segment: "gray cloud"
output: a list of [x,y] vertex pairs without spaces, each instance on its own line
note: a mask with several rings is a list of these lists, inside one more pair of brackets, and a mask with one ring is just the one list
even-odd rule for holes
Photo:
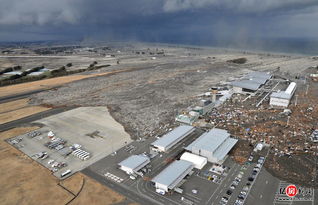
[[248,12],[253,12],[266,11],[274,9],[278,9],[288,7],[310,6],[313,4],[318,4],[317,0],[164,0],[164,4],[163,9],[168,12],[173,12],[183,10],[194,9],[208,7],[214,7],[220,9],[226,9],[235,11]]
[[79,8],[77,6],[79,1],[75,0],[13,0],[0,0],[0,24],[4,25],[25,24],[33,24],[42,25],[50,23],[51,24],[68,23],[73,24],[77,22],[81,16]]
[[184,43],[206,45],[223,45],[229,42],[233,42],[238,46],[250,45],[251,40],[259,45],[264,44],[260,39],[271,38],[291,37],[304,38],[317,38],[318,34],[317,20],[318,16],[318,0],[0,0],[0,41],[31,40],[89,39],[118,40],[148,41],[153,42]]

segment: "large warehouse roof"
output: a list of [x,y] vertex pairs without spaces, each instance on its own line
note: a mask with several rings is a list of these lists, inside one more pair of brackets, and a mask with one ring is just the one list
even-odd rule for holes
[[214,157],[218,159],[223,159],[237,142],[238,141],[237,139],[229,138],[228,139],[224,141],[224,142],[214,153]]
[[245,77],[242,79],[248,80],[261,84],[265,84],[268,79],[264,78],[260,78],[249,76]]
[[186,147],[186,149],[191,151],[194,149],[202,149],[207,150],[213,153],[228,137],[229,139],[230,134],[225,130],[215,128],[211,130],[210,131],[203,134],[196,140]]
[[186,136],[195,130],[195,128],[191,126],[183,125],[181,125],[170,132],[166,134],[159,139],[152,143],[150,144],[157,147],[162,147],[166,149],[168,149],[173,146],[181,140]]
[[255,91],[262,85],[266,83],[266,81],[270,79],[272,75],[265,72],[260,72],[256,71],[254,72],[248,73],[243,79],[238,81],[232,82],[232,85],[236,87],[238,87]]
[[141,155],[132,155],[118,164],[119,165],[123,167],[126,167],[132,169],[133,171],[137,171],[143,167],[150,162],[150,160],[147,156]]
[[170,189],[176,188],[174,187],[179,184],[184,177],[192,170],[194,166],[191,162],[182,160],[177,160],[179,161],[175,161],[172,163],[154,178],[152,180],[153,182],[167,186]]
[[263,84],[254,81],[252,80],[242,80],[238,81],[235,81],[231,83],[233,86],[242,88],[251,90],[255,91]]
[[269,79],[273,76],[271,74],[264,72],[255,71],[255,72],[248,73],[247,76],[257,78]]

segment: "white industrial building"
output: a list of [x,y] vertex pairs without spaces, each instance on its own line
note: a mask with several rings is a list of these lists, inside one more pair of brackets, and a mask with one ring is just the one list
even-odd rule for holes
[[165,194],[165,192],[169,192],[169,191],[179,187],[182,183],[182,180],[191,172],[194,167],[193,163],[183,160],[177,160],[172,163],[155,177],[151,181],[155,183],[156,192],[161,194]]
[[271,74],[264,72],[251,72],[242,78],[241,80],[232,82],[233,88],[234,93],[239,93],[252,92],[252,93],[256,91],[269,80],[272,76]]
[[194,168],[199,169],[201,170],[207,163],[207,158],[200,156],[187,152],[185,152],[180,158],[180,160],[188,161],[194,164]]
[[297,86],[295,82],[291,82],[290,84],[285,91],[273,92],[270,96],[270,105],[274,106],[283,107],[288,107],[288,106],[290,103],[290,101],[294,94]]
[[155,151],[164,152],[165,152],[171,148],[194,131],[195,129],[194,127],[186,125],[181,125],[170,132],[166,134],[151,144],[151,149]]
[[148,164],[150,163],[150,159],[146,156],[141,154],[142,155],[133,155],[124,160],[118,164],[120,169],[124,171],[128,174],[130,175],[137,172]]
[[229,133],[226,130],[215,128],[211,130],[210,131],[203,134],[197,139],[188,146],[185,149],[189,151],[200,156],[206,157],[209,162],[222,164],[225,159],[228,153],[233,147],[237,142],[238,140],[231,138]]

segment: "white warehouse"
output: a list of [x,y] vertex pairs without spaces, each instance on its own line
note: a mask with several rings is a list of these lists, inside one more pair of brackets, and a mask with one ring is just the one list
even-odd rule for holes
[[188,161],[194,164],[194,168],[199,169],[201,170],[207,163],[207,158],[200,156],[187,152],[185,152],[180,158],[180,160]]
[[206,157],[209,162],[222,164],[225,159],[228,153],[233,147],[237,142],[238,140],[231,138],[230,139],[230,135],[226,130],[215,128],[208,132],[204,133],[187,147],[185,149],[191,152],[200,156]]
[[290,103],[290,101],[294,94],[297,86],[295,82],[291,82],[290,84],[285,91],[273,92],[270,97],[270,105],[274,106],[283,107],[288,107],[288,106]]
[[157,151],[161,152],[165,152],[169,149],[171,148],[183,139],[192,133],[195,129],[194,127],[186,125],[181,125],[170,132],[166,134],[151,144],[151,149]]
[[150,163],[150,159],[146,156],[141,154],[142,155],[133,155],[124,160],[117,165],[121,166],[119,168],[124,171],[129,175],[137,172],[148,164]]

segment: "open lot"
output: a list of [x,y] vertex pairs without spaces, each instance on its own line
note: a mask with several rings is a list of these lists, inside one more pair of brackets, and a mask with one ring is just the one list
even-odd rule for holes
[[73,196],[61,187],[58,184],[58,180],[52,176],[50,172],[39,164],[28,157],[4,141],[4,140],[36,129],[39,127],[22,127],[0,133],[1,138],[0,143],[0,151],[1,155],[0,164],[0,175],[1,187],[0,192],[1,204],[36,204],[41,201],[50,204],[64,204],[71,200]]
[[[129,135],[125,132],[123,127],[112,118],[105,107],[82,107],[65,112],[42,119],[34,122],[43,127],[35,131],[40,134],[34,137],[26,135],[18,136],[7,141],[12,144],[29,156],[37,160],[36,153],[47,152],[48,157],[43,159],[39,158],[38,162],[44,166],[52,169],[52,163],[54,162],[49,163],[50,160],[54,160],[57,162],[65,162],[67,166],[59,170],[55,170],[55,175],[60,177],[60,174],[66,170],[71,169],[73,173],[84,168],[113,152],[131,141]],[[58,151],[56,148],[50,149],[44,146],[44,144],[52,140],[48,138],[48,131],[53,131],[56,137],[66,140],[66,144],[62,145],[64,148]],[[76,144],[82,145],[81,149],[89,153],[90,153],[90,158],[84,161],[73,155],[65,154],[73,151],[67,147]],[[19,143],[14,143],[14,139],[21,139]]]

